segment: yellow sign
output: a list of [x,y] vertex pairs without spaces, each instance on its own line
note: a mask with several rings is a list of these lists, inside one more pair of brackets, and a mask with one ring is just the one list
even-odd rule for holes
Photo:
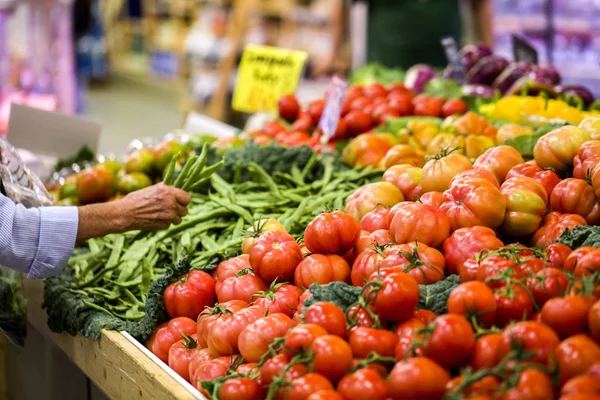
[[233,109],[244,112],[254,112],[263,111],[277,113],[277,101],[282,95],[294,93],[303,70],[307,56],[306,52],[290,50],[267,46],[253,45],[246,45],[239,66],[237,80],[232,102]]

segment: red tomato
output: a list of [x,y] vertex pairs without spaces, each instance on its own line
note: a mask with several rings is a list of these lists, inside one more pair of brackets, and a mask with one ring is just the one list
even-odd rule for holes
[[323,99],[317,99],[312,102],[308,105],[307,110],[308,113],[311,117],[313,126],[317,126],[321,118],[325,105],[325,100]]
[[[333,136],[331,137],[331,141],[337,141],[345,139],[347,136],[347,128],[346,123],[343,118],[340,118],[336,126],[336,129]],[[335,150],[335,147],[332,149]]]
[[451,313],[465,316],[470,321],[472,317],[476,317],[484,327],[489,327],[494,323],[496,312],[497,302],[493,292],[486,284],[478,281],[465,282],[461,284],[452,291],[448,299],[448,312]]
[[502,146],[493,147],[489,149],[479,157],[477,159],[473,165],[476,168],[480,168],[487,169],[494,173],[499,183],[503,183],[509,171],[516,166],[524,163],[523,157],[521,155],[517,150],[510,146],[506,145],[500,145]]
[[573,251],[567,246],[563,244],[559,243],[553,243],[544,249],[544,253],[546,257],[544,261],[544,268],[560,268],[563,266],[566,259]]
[[432,324],[433,330],[426,338],[424,351],[425,355],[448,369],[460,367],[467,361],[475,342],[475,336],[472,328],[470,324],[464,317],[454,314],[446,314],[437,317]]
[[195,320],[205,307],[213,305],[216,299],[215,292],[215,283],[212,277],[208,274],[202,271],[196,270],[182,276],[175,282],[169,285],[166,289],[163,296],[167,312],[171,318],[182,317],[187,317]]
[[439,209],[446,214],[449,220],[451,230],[454,231],[460,228],[479,226],[484,226],[490,228],[497,228],[502,224],[505,214],[506,202],[503,195],[498,188],[488,181],[480,178],[469,178],[455,183],[443,194],[444,202]]
[[432,191],[430,192],[424,193],[420,198],[421,203],[430,206],[434,208],[439,209],[441,205],[443,202],[443,192]]
[[506,355],[510,350],[512,346],[517,345],[522,346],[523,350],[532,351],[532,357],[529,361],[546,365],[552,359],[554,352],[560,341],[555,332],[548,326],[538,322],[530,321],[523,321],[507,327],[503,333],[503,341],[501,345],[501,349]]
[[364,185],[347,198],[346,203],[346,212],[353,216],[357,221],[361,221],[362,217],[379,205],[386,207],[391,207],[404,200],[403,195],[397,187],[388,182],[378,182],[370,184]]
[[270,121],[265,124],[265,125],[262,130],[265,134],[271,137],[274,137],[283,132],[287,132],[287,130],[283,125],[276,121]]
[[227,380],[221,387],[218,394],[220,400],[260,400],[264,398],[264,392],[258,383],[258,382],[249,378],[240,377]]
[[337,392],[333,390],[318,390],[318,391],[311,394],[306,400],[345,400],[343,396]]
[[191,360],[196,357],[198,352],[201,350],[198,346],[196,339],[196,334],[190,335],[192,336],[182,335],[182,339],[172,345],[168,354],[168,365],[183,378],[187,381],[189,381],[189,368]]
[[215,288],[217,292],[222,284],[227,278],[233,277],[240,271],[245,269],[250,268],[249,257],[247,254],[242,254],[242,255],[220,262],[217,267],[213,272],[212,275],[215,282]]
[[277,279],[280,281],[291,281],[294,275],[294,271],[302,259],[302,255],[300,247],[293,237],[285,232],[275,231],[269,231],[264,233],[257,239],[250,252],[249,262],[255,273],[267,282],[271,282]]
[[[95,168],[87,168],[79,173],[76,178],[76,192],[79,203],[84,205],[94,203],[105,202],[113,196],[114,190],[113,174],[106,168],[102,166]],[[133,154],[132,157],[141,158],[142,151]],[[152,160],[153,156],[150,150],[149,159]]]
[[201,385],[203,381],[212,381],[226,375],[232,362],[232,357],[228,356],[222,356],[224,357],[219,357],[199,365],[195,370],[190,372],[190,380],[194,385],[195,388],[199,390],[202,394],[207,395]]
[[364,92],[365,96],[372,98],[383,97],[387,95],[387,89],[380,83],[376,82],[364,87]]
[[569,284],[569,280],[565,272],[558,268],[549,267],[541,270],[527,280],[527,286],[531,293],[538,307],[542,307],[549,299],[556,297],[560,297],[565,295]]
[[343,338],[346,337],[346,317],[344,312],[339,307],[332,303],[324,302],[317,302],[308,307],[305,313],[305,323],[319,325],[325,329],[330,334],[336,335]]
[[368,131],[372,126],[373,121],[372,121],[370,115],[360,109],[356,109],[351,111],[343,117],[346,127],[347,134],[352,137]]
[[167,364],[169,351],[172,345],[182,339],[180,335],[191,335],[196,333],[196,322],[190,318],[184,317],[178,317],[171,320],[166,327],[159,328],[156,333],[151,350],[156,356]]
[[329,380],[325,376],[318,373],[307,373],[307,374],[293,380],[290,385],[283,388],[280,393],[282,393],[281,397],[277,397],[286,400],[306,400],[311,394],[321,390],[333,390],[333,386]]
[[600,301],[596,301],[589,310],[588,315],[588,324],[591,337],[596,341],[600,342]]
[[359,327],[366,327],[370,328],[375,325],[373,319],[367,310],[363,307],[359,305],[353,305],[347,310],[346,315],[348,325],[350,333]]
[[441,115],[441,110],[444,103],[444,99],[433,98],[416,101],[418,96],[413,100],[414,108],[414,115],[421,116],[428,116],[437,117]]
[[533,305],[532,300],[528,292],[518,285],[513,285],[495,291],[495,296],[497,301],[496,318],[495,326],[503,327],[514,321],[519,321],[527,318],[533,314]]
[[264,292],[255,294],[254,305],[262,307],[270,314],[277,313],[283,313],[290,317],[292,317],[294,313],[299,306],[300,298],[303,294],[301,288],[288,284],[276,284]]
[[534,179],[543,185],[548,196],[550,196],[555,187],[561,180],[557,174],[552,170],[542,168],[531,162],[528,162],[516,165],[507,173],[506,180],[518,176],[525,176]]
[[[311,116],[307,113],[303,113],[301,112],[298,118],[290,127],[290,131],[301,131],[305,132],[310,130],[313,125],[313,122]],[[276,132],[279,133],[281,132]]]
[[250,324],[264,316],[265,311],[262,307],[254,306],[249,306],[233,313],[225,313],[211,325],[207,338],[207,345],[212,354],[216,354],[225,355],[238,353],[238,339],[242,331]]
[[342,211],[336,211],[329,213],[322,213],[311,221],[304,231],[304,241],[307,247],[312,253],[344,255],[355,246],[359,238],[361,229],[359,223],[350,215]]
[[355,256],[354,262],[359,255],[363,253],[364,250],[368,249],[372,249],[383,246],[383,245],[390,244],[394,242],[393,238],[391,234],[388,230],[384,229],[379,229],[371,233],[367,231],[361,231],[361,235],[358,242],[353,251]]
[[340,281],[345,282],[349,281],[350,275],[350,268],[345,260],[341,257],[335,254],[324,255],[320,254],[312,254],[303,259],[295,270],[294,279],[294,284],[299,287],[308,288],[312,283],[325,284],[336,281]]
[[490,228],[478,226],[461,228],[454,231],[444,242],[442,248],[442,252],[445,258],[447,274],[456,274],[468,259],[478,254],[484,249],[493,250],[500,248],[504,245],[501,240],[497,238],[495,232]]
[[372,233],[373,232],[380,229],[389,229],[389,225],[387,222],[387,217],[391,209],[379,206],[374,209],[368,213],[362,218],[360,222],[360,226],[361,230],[367,231]]
[[451,150],[443,150],[431,159],[423,166],[420,183],[424,192],[436,191],[443,192],[449,188],[451,180],[459,173],[473,168],[472,164],[466,157]]
[[[288,365],[290,358],[284,354],[279,354],[267,360],[260,369],[260,375],[259,379],[261,384],[265,387],[268,387],[272,382],[274,377],[276,377],[280,375]],[[295,364],[288,369],[288,370],[285,374],[284,378],[289,381],[293,380],[308,373],[308,368],[302,364]]]
[[562,213],[571,213],[583,216],[589,224],[594,225],[600,224],[600,203],[595,195],[594,189],[589,183],[582,179],[568,178],[557,184],[550,197],[550,205],[553,210]]
[[443,118],[456,114],[462,114],[469,110],[465,102],[457,98],[453,98],[455,99],[450,99],[446,101],[443,105],[441,109],[441,114]]
[[357,400],[384,400],[388,398],[387,391],[387,385],[383,378],[373,368],[362,368],[351,374],[347,375],[341,379],[337,387],[338,392],[344,396],[345,398]]
[[351,281],[353,286],[363,286],[371,275],[379,270],[381,264],[385,257],[379,252],[372,249],[367,249],[358,255],[352,267],[351,274]]
[[[373,300],[373,305],[375,313],[385,320],[390,321],[401,321],[410,317],[414,312],[419,299],[419,289],[418,285],[414,279],[408,275],[402,272],[392,272],[381,281],[379,290],[374,295],[372,288],[368,288],[363,294],[366,301]],[[372,275],[370,279],[375,278]]]
[[598,400],[600,397],[600,379],[588,374],[584,374],[575,377],[566,382],[564,386],[562,387],[560,400]]
[[311,141],[310,135],[304,131],[298,130],[293,130],[295,131],[285,132],[277,135],[276,140],[281,146],[288,147],[295,147],[305,145],[309,145]]
[[483,368],[491,368],[497,365],[505,355],[500,351],[500,346],[504,339],[501,333],[491,333],[480,337],[476,341],[470,356],[469,365],[476,371]]
[[235,276],[228,278],[222,282],[218,291],[217,292],[217,297],[220,304],[231,300],[241,300],[247,303],[252,302],[254,295],[259,292],[267,291],[267,286],[262,279],[255,274],[251,269],[246,269],[238,272]]
[[434,399],[441,399],[444,395],[446,386],[450,379],[448,371],[429,358],[423,357],[417,357],[401,361],[396,364],[392,370],[388,378],[388,393],[390,398],[394,400],[411,400]]
[[287,332],[291,326],[292,322],[289,316],[282,313],[276,313],[258,319],[246,326],[239,335],[238,342],[239,351],[246,362],[258,362],[261,358],[269,349],[269,345],[277,338],[283,337]]
[[408,164],[402,164],[400,165],[394,165],[386,169],[382,179],[384,182],[388,182],[396,186],[402,193],[404,198],[411,201],[415,200],[423,194],[423,190],[420,184],[422,169],[418,167]]
[[556,212],[550,212],[544,216],[541,224],[537,231],[533,234],[532,243],[535,247],[541,248],[546,247],[554,243],[567,228],[572,230],[576,226],[587,225],[587,222],[584,217],[574,214],[563,214]]
[[394,236],[396,242],[400,244],[416,241],[423,244],[436,248],[441,247],[442,243],[450,235],[450,223],[448,217],[441,211],[432,207],[419,203],[411,203],[399,208],[398,208],[390,224],[390,231]]
[[372,351],[382,356],[394,357],[396,345],[398,344],[399,338],[397,334],[388,330],[376,329],[368,327],[357,327],[350,332],[349,341],[354,357],[361,358],[366,358]]
[[204,364],[213,359],[211,355],[209,349],[203,348],[195,352],[194,352],[189,364],[188,371],[188,376],[190,382],[194,383],[195,381],[193,377],[195,373],[202,364]]
[[564,383],[573,377],[587,373],[591,366],[600,361],[600,347],[588,336],[584,334],[579,334],[570,337],[562,341],[556,348],[555,353],[557,363],[560,374],[561,383]]
[[207,308],[199,315],[197,323],[197,338],[199,345],[203,348],[207,347],[207,340],[210,329],[216,320],[226,313],[232,313],[240,310],[248,305],[246,302],[238,300],[234,300],[225,303],[216,305],[212,308]]
[[478,168],[474,168],[458,173],[450,182],[450,187],[463,181],[472,179],[473,178],[483,179],[493,184],[497,188],[501,187],[494,173],[489,170],[485,169]]
[[564,338],[587,331],[588,323],[588,313],[593,303],[594,298],[576,295],[572,295],[564,297],[558,297],[550,299],[542,306],[541,315],[542,322],[554,330],[559,337]]
[[565,261],[563,268],[568,271],[574,273],[575,277],[580,278],[578,277],[586,276],[600,269],[600,249],[593,247],[585,246],[577,249],[570,254]]
[[285,95],[279,98],[278,105],[279,116],[287,121],[291,123],[297,118],[300,111],[300,106],[297,100],[294,95]]
[[581,179],[592,173],[600,162],[600,141],[596,140],[591,140],[584,143],[579,150],[578,154],[573,161],[574,166],[573,173],[573,177]]
[[322,326],[314,324],[302,324],[292,328],[287,334],[284,342],[285,354],[292,356],[301,351],[305,351],[309,349],[316,338],[328,334],[326,330]]
[[517,386],[510,389],[506,392],[504,398],[507,400],[513,400],[522,399],[520,400],[551,399],[554,397],[554,389],[550,377],[537,369],[532,368],[523,370],[519,375],[519,380]]
[[401,270],[411,276],[419,284],[431,284],[443,279],[444,275],[445,260],[442,254],[434,248],[421,243],[413,242],[411,243],[389,247],[385,250],[386,256],[381,265],[381,269],[392,268]]
[[372,103],[372,99],[370,99],[365,96],[360,96],[356,98],[350,103],[350,111],[355,110],[364,110],[364,108]]
[[412,115],[414,110],[414,107],[411,100],[412,100],[410,95],[397,93],[393,93],[388,96],[388,104],[399,116],[403,116]]
[[338,336],[329,334],[315,338],[311,345],[311,350],[313,354],[313,366],[316,373],[321,374],[332,381],[338,381],[352,366],[353,356],[351,347],[347,342]]

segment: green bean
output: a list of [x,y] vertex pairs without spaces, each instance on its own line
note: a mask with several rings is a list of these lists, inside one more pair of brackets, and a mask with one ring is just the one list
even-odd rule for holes
[[122,252],[125,241],[125,237],[121,235],[119,235],[116,240],[109,258],[106,264],[106,267],[109,268],[118,265],[119,260]]
[[220,161],[204,169],[199,176],[199,179],[204,178],[208,178],[214,173],[220,169],[224,164],[224,160],[220,160]]
[[212,195],[211,200],[220,206],[225,208],[235,213],[246,220],[247,223],[253,224],[254,219],[251,213],[244,208],[239,206],[235,204],[230,201],[224,199],[220,199]]
[[304,167],[301,173],[300,181],[303,183],[306,181],[306,178],[308,174],[312,169],[317,161],[318,161],[317,158],[316,154],[313,153],[311,157],[307,163]]
[[212,252],[216,251],[219,249],[219,245],[212,238],[207,235],[202,235],[201,238],[201,242],[204,249],[209,251]]
[[243,234],[244,224],[245,221],[243,217],[239,217],[234,228],[232,235],[233,237],[237,237]]
[[177,153],[171,160],[169,163],[163,182],[166,185],[172,185],[175,171],[176,160],[180,157],[180,153]]
[[187,178],[191,169],[192,169],[194,164],[198,157],[196,156],[191,156],[186,162],[183,168],[180,172],[179,175],[175,181],[173,185],[173,186],[180,189]]
[[203,171],[208,159],[207,154],[207,144],[205,143],[202,148],[201,153],[196,160],[191,170],[182,187],[183,190],[189,190],[194,183],[198,180],[200,175]]
[[228,197],[235,196],[235,192],[231,185],[230,185],[217,174],[213,174],[210,178],[211,184],[214,189],[223,197]]
[[272,193],[280,197],[280,192],[278,187],[274,180],[273,180],[261,166],[254,162],[250,162],[248,165],[248,169],[267,185],[267,186]]
[[228,209],[221,207],[222,208],[213,209],[211,212],[185,219],[181,224],[171,226],[168,230],[160,231],[154,238],[154,242],[158,242],[164,238],[171,237],[178,233],[186,230],[198,224],[199,223],[215,219],[219,217],[231,214],[231,213]]

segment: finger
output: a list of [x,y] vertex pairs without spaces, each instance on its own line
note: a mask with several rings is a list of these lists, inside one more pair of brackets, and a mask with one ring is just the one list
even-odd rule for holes
[[177,203],[176,205],[175,203],[175,211],[178,216],[183,217],[187,215],[188,215],[188,211],[187,207],[181,205]]
[[183,206],[187,206],[191,201],[191,197],[189,193],[183,190],[175,188],[172,188],[173,193],[177,202]]
[[175,216],[172,221],[173,225],[178,225],[182,222],[182,218],[179,216]]

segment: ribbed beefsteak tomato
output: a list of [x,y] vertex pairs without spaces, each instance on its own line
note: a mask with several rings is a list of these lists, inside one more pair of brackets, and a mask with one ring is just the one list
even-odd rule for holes
[[432,207],[419,203],[409,203],[397,209],[390,225],[390,231],[394,237],[397,243],[402,244],[417,241],[432,247],[439,248],[450,233],[450,222],[447,216],[441,211]]
[[357,220],[347,213],[340,211],[322,213],[316,217],[309,223],[304,232],[304,242],[310,252],[320,254],[337,254],[342,256],[355,246],[359,238],[361,229]]
[[272,282],[276,279],[280,282],[290,282],[293,278],[295,269],[302,259],[302,255],[301,248],[293,237],[287,233],[274,230],[264,233],[257,239],[250,252],[249,262],[255,273],[268,283]]

